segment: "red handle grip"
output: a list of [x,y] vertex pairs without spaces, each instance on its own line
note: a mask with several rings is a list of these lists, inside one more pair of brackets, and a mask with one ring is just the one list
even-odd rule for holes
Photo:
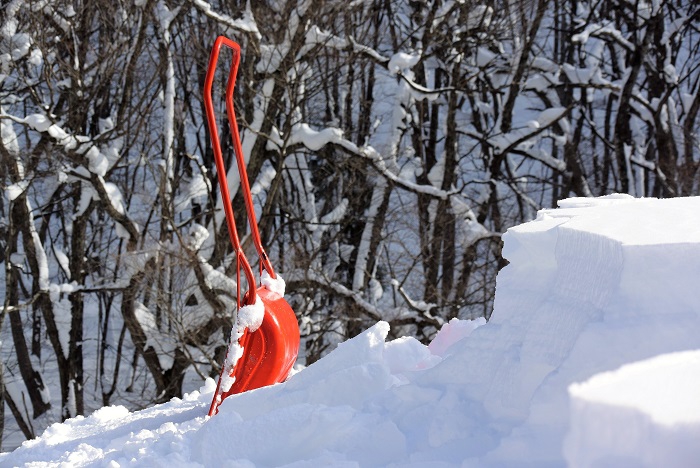
[[234,43],[225,38],[219,37],[236,46],[237,50],[237,57],[232,64],[227,84],[226,97],[227,112],[238,169],[249,223],[251,230],[253,241],[260,258],[261,263],[263,267],[273,279],[276,278],[276,274],[262,245],[258,227],[255,217],[254,205],[251,192],[237,124],[234,108],[233,96],[237,71],[239,62],[240,48]]
[[[237,257],[238,264],[242,265],[249,287],[242,301],[247,305],[252,305],[255,301],[255,294],[251,292],[256,284],[255,277],[248,261],[241,247],[234,216],[231,201],[216,120],[212,100],[212,89],[214,77],[221,47],[226,46],[233,50],[233,59],[227,87],[233,89],[240,56],[240,49],[239,45],[223,36],[219,36],[216,40],[212,49],[205,79],[204,90],[204,102],[206,114],[215,161],[225,215],[227,222],[230,239]],[[241,306],[240,293],[240,270],[237,269],[238,306]],[[229,112],[229,120],[235,120],[235,115]]]

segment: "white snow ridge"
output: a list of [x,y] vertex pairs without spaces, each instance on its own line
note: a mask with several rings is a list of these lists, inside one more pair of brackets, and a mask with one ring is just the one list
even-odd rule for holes
[[465,467],[624,466],[697,466],[700,455],[700,292],[700,197],[663,200],[612,196],[593,199],[568,199],[558,209],[541,211],[535,221],[510,229],[504,236],[504,255],[511,263],[499,273],[494,312],[488,324],[450,321],[429,348],[410,337],[386,342],[389,324],[382,322],[340,346],[328,356],[292,376],[287,382],[227,398],[214,418],[205,417],[215,386],[209,379],[200,391],[132,414],[122,407],[111,407],[49,427],[43,435],[0,457],[1,466],[203,466],[461,466]]

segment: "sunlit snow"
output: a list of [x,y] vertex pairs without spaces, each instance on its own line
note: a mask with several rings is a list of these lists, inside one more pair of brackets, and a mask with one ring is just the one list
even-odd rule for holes
[[0,455],[0,465],[11,466],[42,462],[68,466],[325,466],[692,466],[699,458],[700,412],[696,397],[700,392],[700,309],[697,289],[700,282],[700,198],[640,199],[617,195],[595,199],[571,199],[560,202],[560,209],[541,211],[535,221],[510,229],[504,236],[504,255],[511,263],[499,273],[494,312],[489,323],[451,320],[428,347],[409,337],[386,342],[389,325],[382,321],[281,384],[227,398],[214,418],[205,417],[216,385],[209,379],[200,391],[132,414],[121,406],[102,408],[89,417],[79,417],[49,427],[40,438],[26,442],[14,452]]

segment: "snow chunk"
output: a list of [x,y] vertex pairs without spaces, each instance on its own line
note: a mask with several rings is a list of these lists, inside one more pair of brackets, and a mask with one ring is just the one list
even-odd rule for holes
[[320,223],[324,225],[334,224],[340,222],[345,215],[349,202],[348,198],[343,198],[337,206],[332,210],[321,218]]
[[31,114],[24,119],[25,123],[26,123],[35,130],[41,132],[45,132],[51,127],[52,123],[45,115],[41,114]]
[[68,284],[59,285],[52,283],[49,287],[49,296],[53,306],[53,312],[58,333],[58,337],[64,358],[68,359],[70,350],[69,346],[70,338],[72,315],[71,311],[72,307],[67,295],[74,291],[74,285]]
[[309,125],[304,123],[304,124],[297,125],[293,128],[289,144],[301,143],[314,152],[319,150],[329,143],[334,142],[338,142],[343,136],[342,130],[335,128],[326,128],[320,131],[312,130]]
[[532,67],[538,69],[542,71],[551,73],[555,73],[555,74],[559,72],[559,65],[555,62],[547,58],[543,57],[534,57],[532,61]]
[[235,377],[233,374],[235,367],[238,361],[243,356],[244,350],[238,341],[243,335],[242,333],[232,333],[231,341],[228,348],[225,360],[222,367],[222,371],[220,379],[220,390],[216,398],[219,405],[220,403],[222,394],[230,391],[231,387],[235,382]]
[[488,66],[493,60],[497,57],[495,53],[492,52],[488,49],[484,47],[478,47],[476,55],[476,65],[481,68]]
[[674,85],[678,83],[679,79],[678,74],[674,65],[668,62],[664,67],[663,72],[664,70],[664,75],[665,81],[669,84]]
[[57,261],[68,278],[71,274],[70,271],[70,262],[68,256],[61,250],[54,247],[53,251]]
[[87,152],[86,156],[87,156],[89,164],[88,167],[91,172],[103,177],[105,176],[109,165],[107,158],[93,145]]
[[261,277],[261,282],[264,287],[273,292],[281,296],[284,296],[286,287],[286,283],[282,277],[279,273],[276,274],[276,278],[273,279],[266,270],[263,270]]
[[206,240],[209,238],[209,231],[204,227],[199,224],[195,223],[190,227],[189,232],[189,236],[186,242],[189,249],[193,251],[198,251]]
[[29,185],[29,180],[25,179],[15,184],[12,184],[7,187],[6,190],[7,195],[10,201],[13,201],[23,194],[27,189]]
[[244,354],[244,349],[239,342],[247,329],[251,332],[255,332],[260,326],[264,318],[265,308],[261,298],[256,294],[255,296],[256,300],[254,304],[244,306],[239,309],[235,323],[231,333],[231,337],[228,348],[225,360],[223,364],[220,383],[220,390],[216,397],[217,401],[220,403],[222,394],[228,392],[235,381],[234,371],[237,363]]
[[148,337],[146,348],[151,347],[156,350],[160,366],[164,370],[171,369],[174,363],[174,356],[177,345],[173,337],[166,333],[162,333],[158,328],[155,315],[142,303],[136,302],[134,309],[134,315]]
[[[549,108],[541,112],[538,117],[537,121],[540,127],[545,127],[555,121],[559,120],[560,125],[564,126],[562,122],[562,118],[566,113],[566,108],[562,107],[552,107],[554,108]],[[565,126],[565,132],[566,131],[568,126]]]
[[251,188],[250,192],[253,196],[257,195],[270,187],[274,179],[277,174],[276,170],[271,166],[265,166],[261,171],[257,179]]
[[30,55],[28,61],[33,65],[38,67],[42,65],[43,63],[43,55],[41,51],[41,50],[35,48],[31,50]]
[[432,367],[441,361],[439,357],[431,353],[428,348],[413,337],[401,337],[386,343],[384,349],[384,358],[392,374],[402,374],[412,371],[424,370]]
[[[13,127],[11,119],[0,119],[0,138],[3,144],[9,153],[15,157],[15,161],[17,161],[17,166],[20,173],[20,177],[24,178],[24,170],[20,160],[17,156],[19,153],[19,148],[18,139]],[[0,105],[0,113],[4,113],[4,109]],[[0,74],[0,84],[3,81],[2,74]],[[2,63],[2,58],[0,55],[0,67]]]
[[250,332],[254,332],[261,326],[265,312],[265,308],[261,298],[256,294],[256,300],[254,304],[244,306],[239,309],[236,324],[237,330],[240,334],[246,327]]
[[572,65],[568,64],[563,64],[562,69],[566,75],[568,80],[573,84],[588,84],[591,80],[594,74],[598,69],[589,67],[587,68],[577,68]]
[[205,199],[206,198],[211,189],[210,182],[203,174],[199,173],[193,175],[190,179],[187,184],[181,184],[181,191],[177,196],[174,202],[175,205],[178,210],[185,210],[190,202]]
[[99,409],[94,412],[91,416],[95,421],[99,423],[103,423],[111,421],[117,419],[126,417],[129,413],[128,409],[123,406],[120,405],[116,406],[106,406]]
[[11,51],[12,60],[16,61],[27,55],[32,44],[32,40],[30,35],[25,33],[18,33],[12,37],[11,41],[12,53]]
[[431,353],[438,356],[444,357],[449,349],[457,342],[467,337],[477,328],[485,324],[486,320],[482,317],[471,321],[464,321],[454,318],[443,325],[436,336],[428,346]]
[[614,371],[598,374],[583,383],[570,385],[569,390],[571,398],[571,429],[565,443],[564,453],[571,466],[600,466],[610,460],[624,460],[627,466],[693,466],[700,458],[700,447],[696,442],[700,435],[700,350],[667,354],[625,365]]
[[526,82],[524,88],[538,91],[543,92],[555,85],[559,84],[558,77],[547,74],[542,74],[538,73],[529,77]]
[[398,52],[391,57],[388,64],[388,69],[390,74],[394,75],[405,70],[409,70],[418,63],[421,57],[420,54],[410,54],[403,52]]

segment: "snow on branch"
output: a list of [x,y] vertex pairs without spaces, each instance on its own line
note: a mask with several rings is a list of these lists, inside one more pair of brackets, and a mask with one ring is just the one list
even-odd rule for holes
[[226,26],[235,30],[250,33],[259,41],[263,38],[258,28],[257,24],[250,8],[250,4],[246,2],[246,8],[243,13],[243,16],[239,19],[234,19],[227,15],[221,13],[215,12],[210,4],[203,0],[192,0],[193,5],[206,16]]
[[476,139],[482,143],[493,148],[497,154],[505,154],[519,150],[519,154],[535,159],[558,171],[564,171],[567,165],[562,161],[542,153],[531,152],[524,148],[518,148],[544,132],[554,125],[559,124],[565,131],[568,127],[568,123],[564,121],[565,117],[571,110],[574,106],[570,106],[566,108],[561,107],[548,109],[542,112],[537,120],[531,121],[529,127],[519,128],[507,133],[500,133],[496,135],[488,136],[480,135],[473,132],[464,132],[466,135]]
[[420,61],[421,56],[402,52],[398,52],[389,58],[371,47],[358,43],[353,36],[341,37],[326,31],[321,30],[318,26],[312,25],[306,33],[305,44],[297,55],[297,61],[317,46],[321,46],[341,51],[350,51],[368,57],[376,64],[381,66],[407,83],[413,92],[414,97],[419,100],[426,99],[433,100],[441,93],[457,90],[453,87],[445,87],[437,89],[430,89],[413,81],[411,73],[403,70],[409,70]]
[[87,173],[82,166],[68,171],[67,174],[82,181],[90,183],[94,192],[92,196],[93,200],[98,201],[107,214],[117,223],[117,232],[120,237],[128,238],[130,246],[135,247],[140,231],[138,226],[128,215],[125,211],[123,206],[121,193],[116,185],[105,181],[103,177],[94,173]]
[[615,41],[629,52],[634,52],[635,48],[635,45],[626,39],[620,31],[610,25],[591,24],[587,26],[585,30],[572,36],[572,42],[577,43],[585,44],[591,36],[596,38],[609,37],[615,40]]
[[[383,315],[379,308],[364,299],[360,292],[351,290],[343,285],[317,274],[314,271],[310,270],[306,272],[305,271],[304,280],[311,282],[326,289],[329,289],[343,297],[349,299],[367,314],[371,319],[378,321],[382,320]],[[293,291],[295,288],[290,287]],[[291,280],[287,282],[291,284]]]
[[308,30],[305,37],[305,44],[299,52],[298,57],[302,57],[312,49],[318,45],[342,51],[352,51],[369,57],[378,64],[387,65],[391,59],[381,54],[373,48],[357,43],[353,37],[342,38],[329,32],[321,30],[318,26],[313,25]]
[[426,303],[425,301],[415,300],[409,296],[405,290],[396,279],[392,279],[391,284],[399,293],[410,307],[414,310],[431,319],[431,321],[435,321],[441,324],[445,321],[440,317],[436,317],[431,314],[431,310],[437,307],[437,304],[433,303]]
[[426,87],[418,84],[400,70],[395,73],[399,78],[406,82],[411,89],[412,96],[418,100],[428,99],[430,101],[434,101],[440,93],[459,91],[456,87],[444,87],[432,89]]
[[[256,66],[256,70],[261,73],[273,74],[278,71],[285,59],[296,50],[295,44],[301,43],[301,35],[305,30],[308,21],[305,17],[310,6],[311,1],[300,2],[292,11],[284,29],[284,37],[280,43],[269,45],[265,44],[260,46],[261,57]],[[294,62],[299,62],[299,58],[298,53]]]
[[65,8],[55,8],[54,2],[44,1],[46,2],[36,2],[30,7],[34,11],[41,11],[54,22],[56,26],[60,28],[64,33],[69,34],[73,27],[73,23],[69,20],[77,14],[72,6]]
[[[411,308],[401,307],[390,309],[385,308],[381,310],[376,306],[365,300],[360,292],[354,291],[311,270],[307,270],[299,274],[302,276],[292,280],[288,280],[289,290],[301,290],[304,286],[309,287],[319,287],[323,289],[331,291],[345,298],[350,300],[357,306],[369,317],[374,320],[404,321],[410,319],[411,322],[415,320],[424,321],[429,323],[439,328],[445,322],[442,318],[433,316],[430,312],[431,305],[414,301],[410,301]],[[406,296],[409,301],[411,299]]]
[[0,114],[0,119],[7,118],[19,123],[26,125],[38,132],[46,134],[53,139],[56,144],[73,153],[82,156],[86,159],[87,166],[78,166],[67,171],[68,174],[82,181],[90,183],[94,192],[91,195],[93,199],[100,202],[103,209],[125,230],[124,237],[129,238],[129,243],[134,246],[139,236],[139,228],[124,210],[121,192],[117,186],[104,180],[106,174],[109,167],[109,161],[105,155],[99,151],[98,147],[90,137],[82,135],[71,135],[58,125],[53,123],[44,114],[32,114],[24,118],[6,114]]
[[387,166],[386,159],[374,147],[367,145],[361,147],[344,138],[342,130],[334,127],[328,127],[320,131],[312,130],[308,124],[304,123],[294,125],[288,138],[284,141],[278,132],[270,140],[268,149],[273,149],[276,145],[278,150],[285,146],[289,146],[297,144],[302,144],[312,151],[317,151],[329,144],[333,144],[342,148],[352,155],[359,156],[369,161],[382,176],[408,191],[428,195],[445,200],[458,193],[458,190],[446,191],[431,185],[421,185],[405,179],[390,170]]
[[379,173],[402,188],[414,193],[428,195],[441,199],[446,200],[450,197],[457,194],[458,190],[449,191],[443,190],[431,185],[421,185],[405,179],[394,173],[387,167],[385,158],[380,154],[371,146],[366,146],[360,147],[349,141],[344,139],[338,143],[341,147],[355,155],[360,156],[368,160]]

